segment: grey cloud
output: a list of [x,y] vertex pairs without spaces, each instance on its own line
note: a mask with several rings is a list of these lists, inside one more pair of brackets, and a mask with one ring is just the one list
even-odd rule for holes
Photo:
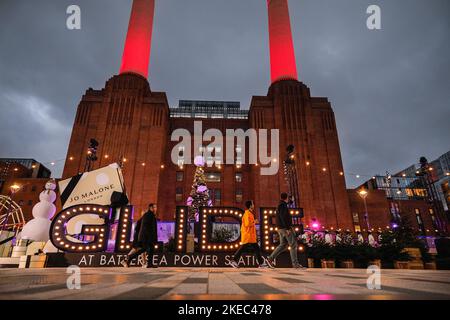
[[[369,175],[399,170],[425,155],[431,159],[450,149],[449,137],[450,99],[449,58],[450,2],[446,0],[370,0],[289,0],[298,67],[301,80],[310,87],[313,95],[329,97],[336,115],[345,171]],[[2,124],[0,128],[0,157],[33,157],[41,161],[64,158],[77,104],[87,87],[102,88],[107,79],[118,72],[131,4],[131,0],[1,0],[0,5],[0,108]],[[243,107],[247,109],[252,95],[265,95],[270,84],[266,0],[157,0],[149,82],[153,91],[167,91],[170,104],[175,106],[179,99],[217,99],[241,101]],[[82,31],[70,31],[65,28],[66,9],[69,4],[79,4],[82,10]],[[370,31],[365,27],[366,9],[371,4],[379,4],[382,10],[382,31]],[[30,114],[29,105],[44,105],[48,120]],[[350,177],[346,180],[351,187],[363,181]],[[55,176],[60,174],[62,165],[55,169]]]

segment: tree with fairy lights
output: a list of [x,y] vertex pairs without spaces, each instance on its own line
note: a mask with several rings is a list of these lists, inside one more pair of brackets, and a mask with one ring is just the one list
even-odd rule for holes
[[194,163],[196,167],[194,178],[190,195],[187,201],[188,211],[189,217],[189,221],[198,221],[199,209],[201,207],[208,206],[212,206],[212,202],[209,194],[209,190],[206,184],[204,169],[205,162],[202,156],[198,156],[194,158]]

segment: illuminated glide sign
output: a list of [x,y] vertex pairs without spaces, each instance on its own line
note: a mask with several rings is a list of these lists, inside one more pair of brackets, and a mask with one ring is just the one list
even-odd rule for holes
[[[201,224],[201,228],[200,251],[204,252],[213,251],[235,251],[239,246],[239,238],[233,242],[217,243],[212,242],[212,226],[211,219],[217,217],[221,217],[229,220],[233,220],[240,224],[244,211],[238,208],[230,207],[202,207],[200,210],[199,221]],[[176,252],[184,252],[186,249],[187,222],[186,215],[188,207],[177,207],[176,214],[176,225],[175,230]]]
[[[260,208],[261,223],[260,232],[261,244],[261,248],[265,251],[272,251],[275,249],[279,242],[277,234],[278,229],[276,226],[276,208]],[[292,226],[297,234],[303,234],[303,226],[301,220],[304,215],[303,208],[290,208],[289,210],[292,220]],[[303,246],[298,246],[298,251],[303,251]],[[275,235],[277,239],[273,239]]]
[[[127,253],[131,248],[131,237],[133,210],[132,206],[123,207],[117,212],[109,206],[92,204],[85,204],[70,207],[63,210],[54,217],[50,230],[50,240],[56,248],[65,252],[91,253],[96,252],[105,252],[108,248],[108,240],[111,240],[110,234],[115,237],[114,253]],[[213,242],[213,219],[220,217],[230,222],[240,223],[244,213],[242,209],[231,207],[201,207],[199,219],[201,229],[199,248],[200,252],[234,251],[240,246],[240,237],[231,242]],[[275,224],[275,208],[261,208],[261,246],[265,251],[274,250],[278,240],[273,238],[277,230]],[[176,252],[186,252],[186,239],[188,227],[187,213],[188,208],[184,205],[176,208],[176,217],[174,238]],[[82,224],[79,234],[74,235],[67,232],[67,226],[72,219],[82,221],[81,215],[88,215],[100,218],[101,224]],[[300,220],[303,216],[302,209],[290,209],[295,231],[301,233],[302,226]],[[118,212],[118,220],[114,219]],[[303,250],[300,245],[299,250]]]
[[[66,252],[106,252],[108,245],[108,241],[110,234],[111,224],[116,222],[114,218],[115,212],[110,206],[90,204],[91,205],[78,205],[67,208],[58,213],[52,221],[50,229],[50,240],[56,248]],[[131,246],[130,240],[132,221],[132,216],[133,210],[131,205],[120,209],[119,219],[118,222],[116,236],[115,252],[126,252],[130,250]],[[82,215],[93,215],[103,220],[103,224],[82,225],[80,234],[75,235],[68,234],[67,229],[68,224],[72,219],[80,217]]]

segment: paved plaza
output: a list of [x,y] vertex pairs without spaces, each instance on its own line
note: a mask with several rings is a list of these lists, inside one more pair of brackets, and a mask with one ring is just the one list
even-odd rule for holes
[[310,269],[306,270],[282,269],[271,270],[216,268],[201,269],[197,268],[165,268],[153,269],[131,268],[81,268],[81,288],[69,290],[67,286],[68,273],[65,268],[46,269],[0,269],[0,299],[10,300],[21,299],[175,299],[223,299],[227,300],[244,299],[294,299],[298,300],[357,299],[450,299],[450,271],[412,270],[381,270],[381,290],[368,290],[367,285],[368,274],[365,269]]

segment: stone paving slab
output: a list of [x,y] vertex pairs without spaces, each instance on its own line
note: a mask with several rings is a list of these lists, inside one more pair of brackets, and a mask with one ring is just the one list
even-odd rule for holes
[[131,268],[81,268],[81,290],[68,290],[66,283],[68,276],[65,268],[53,268],[51,269],[0,269],[0,300],[33,299],[43,300],[60,299],[76,300],[81,299],[140,299],[219,299],[235,300],[240,299],[403,299],[450,299],[450,271],[432,270],[381,270],[381,290],[368,290],[366,283],[368,275],[365,269],[310,269],[306,270],[284,269],[271,270],[218,268],[213,269],[203,268],[163,268],[153,269]]

